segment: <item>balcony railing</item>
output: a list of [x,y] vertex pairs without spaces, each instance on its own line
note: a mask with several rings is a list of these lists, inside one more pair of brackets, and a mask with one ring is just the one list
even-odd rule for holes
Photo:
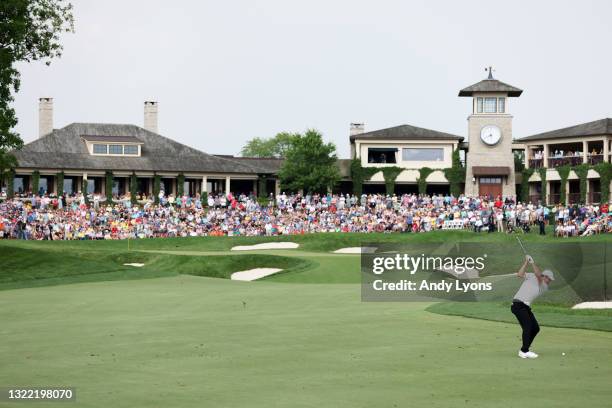
[[592,154],[588,156],[588,163],[592,165],[595,165],[604,161],[604,156],[603,154],[599,154],[593,155]]
[[567,197],[569,205],[570,204],[576,204],[580,203],[580,193],[568,193]]
[[556,193],[554,194],[550,194],[548,195],[549,199],[548,200],[550,205],[559,204],[560,204],[560,194]]
[[540,194],[532,194],[534,195],[529,195],[529,201],[534,204],[536,204],[540,203],[542,199],[542,195]]
[[591,191],[593,192],[589,192],[589,202],[592,203],[600,203],[601,201],[601,192],[595,192]]
[[566,165],[575,166],[579,165],[583,163],[583,159],[582,155],[578,156],[568,156],[549,158],[548,161],[548,167],[558,167]]
[[529,168],[535,168],[535,169],[543,167],[543,159],[529,159]]

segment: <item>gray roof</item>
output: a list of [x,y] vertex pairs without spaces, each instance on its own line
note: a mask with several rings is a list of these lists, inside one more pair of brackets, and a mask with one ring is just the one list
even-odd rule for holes
[[[18,162],[18,167],[26,168],[103,170],[177,172],[246,173],[250,174],[258,173],[258,169],[243,162],[227,159],[208,154],[134,125],[114,124],[73,123],[25,145],[19,150],[14,152]],[[143,143],[141,147],[142,153],[141,157],[99,156],[90,155],[82,139],[84,135],[104,136],[105,141],[139,140]]]
[[594,136],[612,134],[612,119],[608,118],[598,120],[564,128],[519,138],[518,141],[522,142],[526,141],[576,137],[587,136]]
[[272,157],[268,158],[248,157],[236,157],[232,155],[214,155],[217,157],[228,159],[250,166],[256,169],[260,173],[275,174],[279,171],[285,159]]
[[421,140],[425,139],[436,140],[457,140],[462,141],[464,137],[456,135],[437,131],[404,124],[394,127],[367,132],[350,136],[350,141],[365,139],[392,139]]
[[523,91],[520,89],[495,79],[489,78],[460,90],[458,96],[462,97],[465,96],[471,96],[475,93],[485,92],[498,92],[507,93],[509,97],[517,97],[521,95]]

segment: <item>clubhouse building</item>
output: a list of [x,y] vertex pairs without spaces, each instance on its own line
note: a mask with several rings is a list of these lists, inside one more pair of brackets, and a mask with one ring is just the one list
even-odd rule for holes
[[[351,123],[349,137],[351,158],[337,161],[343,178],[337,189],[341,192],[352,192],[351,163],[356,158],[363,168],[381,169],[363,182],[363,192],[385,192],[384,167],[400,168],[395,180],[395,193],[418,192],[418,179],[425,174],[428,193],[447,193],[450,187],[445,172],[454,166],[453,153],[457,150],[466,175],[460,187],[468,195],[516,197],[518,188],[527,186],[529,201],[550,204],[558,203],[562,197],[561,182],[566,181],[565,202],[572,203],[581,201],[580,178],[574,167],[587,163],[588,171],[580,173],[587,179],[586,202],[593,203],[607,201],[609,197],[601,197],[602,188],[599,175],[593,166],[611,160],[612,119],[605,119],[521,138],[513,138],[511,104],[523,93],[521,89],[495,79],[490,68],[488,77],[459,91],[459,96],[472,98],[471,112],[468,117],[467,137],[413,126],[407,124],[368,132],[363,123]],[[14,192],[31,191],[33,176],[37,178],[40,191],[73,193],[87,189],[88,193],[107,194],[108,179],[112,177],[112,194],[121,196],[130,190],[130,178],[137,176],[138,193],[154,194],[155,178],[167,194],[180,192],[179,183],[184,183],[182,190],[190,195],[206,192],[260,193],[281,192],[281,186],[277,176],[282,163],[280,159],[249,158],[208,154],[161,135],[157,128],[158,102],[144,102],[144,126],[117,124],[73,123],[60,129],[53,129],[53,99],[41,98],[39,102],[39,138],[14,153],[18,162],[13,179]],[[558,168],[567,170],[569,165],[569,174],[562,178]],[[516,156],[528,170],[524,171],[515,162]],[[525,173],[529,180],[521,180]]]

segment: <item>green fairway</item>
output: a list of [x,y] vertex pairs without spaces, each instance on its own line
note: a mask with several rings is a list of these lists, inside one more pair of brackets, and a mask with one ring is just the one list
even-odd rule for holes
[[[494,242],[497,246],[490,250],[502,272],[515,268],[521,256],[514,237],[502,234],[482,235],[462,232],[415,234],[327,234],[276,238],[157,239],[129,242],[87,241],[47,242],[0,241],[0,318],[3,324],[0,348],[0,384],[18,386],[64,385],[77,387],[77,404],[69,403],[64,406],[93,407],[207,406],[216,407],[374,407],[459,407],[546,407],[554,395],[555,407],[607,406],[612,369],[612,315],[609,311],[572,311],[567,308],[578,292],[567,288],[548,294],[534,310],[544,327],[533,347],[542,357],[536,360],[517,359],[520,331],[508,309],[510,299],[494,302],[426,303],[370,303],[360,301],[360,256],[331,254],[336,249],[371,242],[406,243],[440,242],[444,238],[465,242]],[[300,249],[260,251],[245,254],[228,250],[233,246],[278,240],[300,242]],[[238,282],[227,279],[233,272],[258,267],[280,267],[284,271],[256,282]],[[600,289],[597,269],[586,264],[576,286],[579,293],[591,294]],[[579,256],[591,256],[588,249],[571,249],[547,254],[545,245],[539,255],[559,264],[570,264]],[[545,243],[602,242],[607,236],[580,241],[528,235],[524,240],[535,250]],[[484,276],[512,292],[518,285],[515,276]],[[123,264],[132,262],[145,263],[141,269]]]
[[[0,297],[0,315],[3,323],[0,359],[2,384],[29,385],[63,384],[77,387],[78,403],[64,405],[84,407],[204,406],[217,407],[321,406],[334,407],[410,406],[447,407],[543,407],[554,395],[555,407],[604,406],[609,400],[609,384],[612,377],[612,333],[565,329],[545,328],[534,346],[542,358],[531,361],[516,358],[519,331],[516,325],[424,313],[425,303],[362,304],[356,285],[314,285],[265,282],[247,283],[199,277],[182,276],[145,280],[106,282],[4,291]],[[542,383],[546,378],[546,391],[542,393]]]

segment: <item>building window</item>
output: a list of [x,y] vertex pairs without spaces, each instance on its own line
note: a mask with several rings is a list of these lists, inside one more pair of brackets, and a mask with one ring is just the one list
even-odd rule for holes
[[396,148],[368,148],[368,163],[396,163],[396,152],[399,150]]
[[127,155],[137,155],[138,153],[138,146],[134,145],[125,145],[124,148],[124,154]]
[[498,112],[501,113],[505,113],[505,98],[501,97],[503,98],[498,98]]
[[64,179],[63,188],[63,192],[65,192],[67,194],[72,194],[74,190],[74,181],[76,181],[72,178],[66,178]]
[[497,98],[496,98],[486,97],[488,98],[484,98],[484,112],[487,113],[496,113],[497,111]]
[[123,154],[123,145],[115,145],[111,144],[110,146],[109,144],[109,149],[108,153],[111,154]]
[[93,147],[93,153],[96,154],[107,154],[107,145],[105,144],[94,144]]
[[483,99],[482,97],[478,97],[477,100],[477,113],[483,113]]
[[481,185],[482,184],[500,184],[503,182],[502,181],[501,177],[481,177],[479,181]]
[[14,177],[13,180],[13,191],[19,193],[23,193],[24,191],[25,182],[24,177]]
[[402,161],[444,161],[444,148],[402,148]]

